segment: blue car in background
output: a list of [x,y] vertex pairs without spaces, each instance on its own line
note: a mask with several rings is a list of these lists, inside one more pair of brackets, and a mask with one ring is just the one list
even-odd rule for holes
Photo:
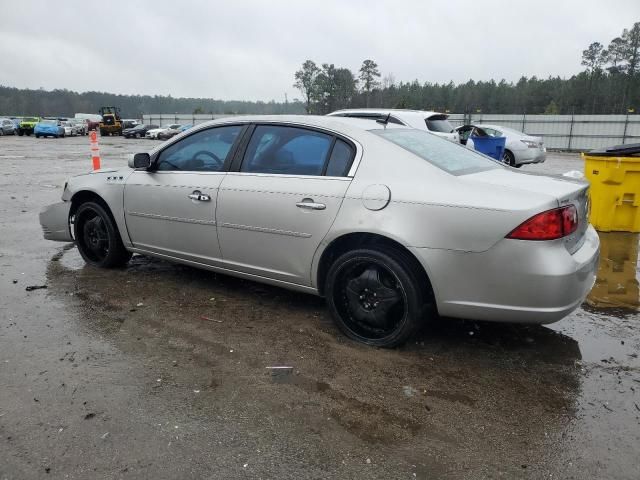
[[37,123],[34,129],[34,133],[36,138],[45,137],[52,137],[59,138],[65,136],[65,129],[61,125],[59,120],[51,119],[45,119]]

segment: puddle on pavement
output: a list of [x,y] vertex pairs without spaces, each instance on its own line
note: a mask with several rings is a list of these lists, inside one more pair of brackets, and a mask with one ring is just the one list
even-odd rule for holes
[[640,291],[638,279],[639,274],[638,263],[638,248],[640,235],[636,233],[608,232],[599,232],[601,244],[600,259],[596,282],[586,301],[589,306],[600,311],[606,312],[616,317],[636,313],[640,306]]

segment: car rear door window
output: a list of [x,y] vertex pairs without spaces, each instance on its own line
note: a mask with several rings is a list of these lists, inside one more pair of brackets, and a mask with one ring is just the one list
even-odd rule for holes
[[351,166],[354,156],[354,150],[347,142],[337,139],[331,154],[326,171],[326,176],[346,176]]
[[321,176],[333,140],[332,136],[319,132],[302,128],[283,126],[258,125],[255,130],[247,147],[241,167],[241,172]]
[[217,172],[222,171],[226,160],[236,139],[240,133],[243,127],[239,125],[210,128],[200,131],[173,144],[161,151],[156,163],[156,171],[190,171]]

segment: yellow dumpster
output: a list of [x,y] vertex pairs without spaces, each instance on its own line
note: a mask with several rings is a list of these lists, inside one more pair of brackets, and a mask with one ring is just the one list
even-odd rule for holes
[[613,147],[603,150],[590,152],[582,155],[585,162],[585,174],[590,183],[590,222],[597,230],[606,232],[611,231],[640,232],[640,155],[640,144]]

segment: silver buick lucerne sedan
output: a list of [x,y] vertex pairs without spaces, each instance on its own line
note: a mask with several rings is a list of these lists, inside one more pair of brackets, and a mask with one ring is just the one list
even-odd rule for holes
[[579,306],[594,283],[600,240],[587,220],[587,183],[521,172],[430,133],[376,120],[305,116],[253,116],[221,119],[196,126],[147,153],[135,154],[127,169],[96,171],[71,178],[65,186],[61,202],[45,208],[39,216],[46,239],[75,242],[86,263],[99,267],[122,267],[134,252],[324,296],[339,328],[352,339],[385,348],[401,344],[425,321],[440,316],[507,322],[547,323],[557,321]]

